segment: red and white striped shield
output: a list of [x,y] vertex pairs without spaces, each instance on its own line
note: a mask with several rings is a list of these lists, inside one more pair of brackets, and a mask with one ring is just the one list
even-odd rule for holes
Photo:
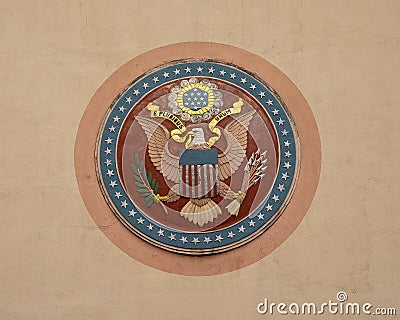
[[180,194],[183,197],[199,199],[204,198],[211,198],[217,196],[219,192],[218,165],[218,149],[206,149],[204,150],[185,150],[181,151],[179,162],[180,176],[180,182],[179,186]]

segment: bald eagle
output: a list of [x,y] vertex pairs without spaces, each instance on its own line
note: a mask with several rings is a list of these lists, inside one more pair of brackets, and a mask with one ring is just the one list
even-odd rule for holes
[[[168,180],[175,183],[166,196],[160,198],[162,201],[173,202],[188,196],[181,193],[179,185],[182,179],[179,169],[179,155],[173,154],[168,148],[168,142],[171,137],[170,133],[165,126],[151,119],[137,116],[136,119],[145,132],[148,139],[148,152],[151,160],[156,169]],[[240,197],[240,194],[234,193],[224,181],[233,175],[240,166],[246,157],[248,126],[255,112],[251,111],[239,116],[228,123],[222,132],[227,142],[226,148],[222,152],[218,153],[218,165],[217,178],[219,185],[219,194],[222,198],[227,196],[232,199]],[[221,208],[213,201],[212,197],[201,197],[197,198],[192,196],[182,209],[180,215],[201,227],[206,224],[212,221],[222,214]],[[186,150],[205,150],[212,149],[205,139],[203,129],[199,127],[194,127],[187,133]],[[216,141],[216,148],[220,149]],[[235,210],[236,215],[239,210]]]

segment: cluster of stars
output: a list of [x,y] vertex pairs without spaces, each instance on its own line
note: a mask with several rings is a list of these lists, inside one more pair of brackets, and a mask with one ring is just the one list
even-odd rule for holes
[[200,89],[195,88],[188,91],[183,94],[183,101],[185,106],[195,110],[201,109],[203,107],[207,106],[208,102],[208,93]]

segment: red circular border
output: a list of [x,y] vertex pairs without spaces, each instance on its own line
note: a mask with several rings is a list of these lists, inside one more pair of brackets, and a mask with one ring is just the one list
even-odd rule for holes
[[[80,122],[75,144],[75,171],[81,195],[88,210],[97,225],[110,240],[129,256],[147,265],[170,273],[199,276],[219,274],[236,270],[249,265],[263,258],[284,242],[300,223],[310,205],[316,191],[320,173],[321,157],[320,140],[316,123],[310,108],[299,90],[282,72],[261,57],[242,49],[222,44],[203,42],[187,42],[165,46],[145,53],[129,61],[110,76],[97,91],[90,101]],[[142,240],[130,232],[115,216],[104,199],[97,181],[96,176],[94,156],[98,131],[107,110],[115,98],[135,79],[151,69],[168,62],[183,59],[213,59],[235,64],[253,73],[263,80],[278,93],[287,106],[297,128],[301,150],[300,169],[296,188],[288,205],[280,218],[264,233],[252,241],[235,249],[219,254],[203,256],[189,256],[173,253],[154,246]]]

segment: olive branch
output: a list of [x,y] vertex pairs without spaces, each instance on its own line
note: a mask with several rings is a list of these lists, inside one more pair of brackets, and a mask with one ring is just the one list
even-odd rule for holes
[[153,202],[157,202],[159,201],[158,197],[159,183],[157,183],[153,177],[151,172],[146,173],[146,169],[142,160],[141,162],[138,155],[136,152],[134,159],[135,165],[131,163],[131,168],[133,172],[133,176],[135,180],[135,185],[140,188],[137,190],[145,199],[145,203],[148,207],[152,206]]

